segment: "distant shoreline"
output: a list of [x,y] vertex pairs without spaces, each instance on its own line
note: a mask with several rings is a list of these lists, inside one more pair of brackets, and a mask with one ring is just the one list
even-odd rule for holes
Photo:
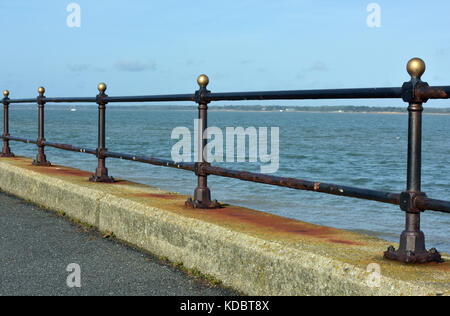
[[[401,114],[408,114],[407,107],[379,107],[357,106],[272,106],[252,105],[214,106],[209,106],[210,112],[242,112],[265,113],[321,113],[344,114],[384,114],[388,115]],[[107,108],[121,108],[125,109],[138,108],[145,108],[151,110],[182,111],[197,111],[197,106],[188,105],[184,106],[178,105],[154,105],[150,104],[136,105],[109,104]],[[46,109],[79,109],[89,107],[96,109],[96,104],[82,104],[78,105],[72,104],[47,104]],[[443,115],[450,115],[450,107],[436,108],[429,108],[425,107],[424,114]],[[37,105],[16,105],[15,108],[29,108]]]
[[[407,111],[403,112],[397,111],[398,112],[392,111],[372,111],[368,112],[358,111],[344,111],[340,112],[336,111],[304,111],[300,110],[292,111],[284,111],[282,112],[274,110],[269,111],[247,110],[234,110],[214,109],[210,107],[209,110],[212,112],[238,112],[261,113],[313,113],[318,114],[322,113],[335,114],[372,114],[395,115],[405,115],[409,113]],[[440,112],[424,112],[425,115],[450,115],[450,113]],[[181,111],[187,111],[185,110],[178,110]],[[188,111],[194,111],[193,109]]]

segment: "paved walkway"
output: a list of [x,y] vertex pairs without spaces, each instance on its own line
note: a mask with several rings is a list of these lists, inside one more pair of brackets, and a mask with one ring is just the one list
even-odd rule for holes
[[[103,239],[99,232],[87,230],[74,224],[52,212],[44,210],[32,204],[0,192],[0,295],[120,295],[207,296],[236,295],[229,290],[209,285],[204,281],[200,281],[181,272],[153,257],[114,241]],[[81,288],[67,286],[67,277],[76,285],[76,270],[65,271],[72,262],[80,266]]]

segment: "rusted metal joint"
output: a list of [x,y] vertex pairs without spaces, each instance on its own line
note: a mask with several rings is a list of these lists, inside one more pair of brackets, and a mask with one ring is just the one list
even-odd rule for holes
[[[412,101],[412,102],[417,103],[425,103],[430,99],[426,97],[417,92],[421,89],[425,89],[429,87],[429,84],[426,82],[418,81],[414,87],[414,97]],[[423,108],[422,109],[423,111]]]
[[206,98],[206,95],[210,93],[212,91],[207,90],[205,86],[204,88],[201,88],[195,92],[195,94],[194,98],[195,102],[199,104],[199,106],[209,104],[211,101]]
[[37,146],[39,147],[43,147],[45,146],[44,142],[45,144],[46,140],[45,138],[38,138],[37,141]]
[[[428,83],[424,82],[419,79],[415,78],[412,78],[410,82],[405,82],[402,87],[402,98],[405,102],[417,104],[424,103],[428,102],[428,98],[422,97],[422,94],[416,92],[420,89],[427,88],[429,87]],[[424,109],[420,107],[416,107],[418,108],[411,108],[412,111],[421,111]]]
[[3,138],[4,145],[1,152],[0,153],[0,157],[5,157],[3,158],[10,157],[15,157],[15,156],[11,151],[10,147],[9,146],[9,142],[8,137],[11,135],[8,133],[4,133],[2,136],[2,140]]
[[427,197],[426,193],[421,192],[417,193],[418,192],[413,192],[405,191],[400,194],[400,207],[402,211],[409,213],[415,214],[419,214],[425,211],[417,207],[416,203],[416,199],[419,197]]
[[196,162],[194,165],[194,171],[196,176],[206,176],[208,175],[204,170],[203,168],[206,166],[210,166],[211,164],[207,162]]
[[37,103],[39,107],[41,107],[45,105],[46,104],[45,99],[46,99],[42,91],[42,93],[41,93],[40,91],[40,93],[37,97]]
[[107,106],[105,105],[109,103],[108,102],[104,100],[104,99],[109,96],[108,95],[104,93],[101,93],[96,96],[96,102],[100,107],[103,106]]
[[105,159],[106,158],[106,154],[108,150],[107,148],[97,148],[96,152],[97,152],[96,154],[97,158],[101,159]]

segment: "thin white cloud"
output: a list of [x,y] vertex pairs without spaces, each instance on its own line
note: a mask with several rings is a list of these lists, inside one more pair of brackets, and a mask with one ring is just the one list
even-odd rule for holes
[[156,70],[156,64],[153,62],[142,62],[138,60],[134,59],[129,59],[131,60],[120,60],[116,62],[115,67],[116,69],[120,71],[135,72],[140,72],[144,71],[149,70],[153,71]]
[[91,65],[87,64],[68,64],[67,66],[70,71],[75,72],[81,72],[89,70],[91,67]]
[[440,48],[436,50],[436,54],[437,56],[441,56],[446,57],[450,55],[450,48],[446,47],[448,48]]
[[301,80],[303,80],[305,77],[305,73],[324,72],[326,72],[330,70],[329,68],[324,62],[320,61],[317,61],[308,67],[303,68],[301,72],[296,75],[296,79]]
[[313,71],[328,71],[329,69],[327,65],[323,62],[319,61],[317,61],[306,70]]
[[88,64],[68,64],[67,67],[71,72],[83,72],[88,71],[101,72],[105,72],[106,70],[105,68],[99,67],[93,67],[92,65]]

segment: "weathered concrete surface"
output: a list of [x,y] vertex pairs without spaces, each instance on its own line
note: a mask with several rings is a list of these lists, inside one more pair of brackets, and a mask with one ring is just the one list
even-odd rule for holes
[[[95,226],[104,231],[113,232],[117,238],[147,250],[156,255],[165,257],[174,262],[181,262],[188,268],[195,269],[222,280],[224,284],[250,295],[450,295],[450,257],[443,255],[448,260],[442,264],[409,265],[383,260],[382,253],[391,243],[367,236],[327,227],[314,225],[244,208],[231,206],[218,210],[193,210],[184,208],[185,196],[163,191],[144,185],[123,181],[113,184],[95,184],[88,181],[89,173],[61,166],[45,167],[34,167],[28,158],[1,158],[0,163],[0,186],[2,190]],[[367,266],[372,263],[378,264],[381,269],[381,278],[378,285],[375,275],[367,272]]]

